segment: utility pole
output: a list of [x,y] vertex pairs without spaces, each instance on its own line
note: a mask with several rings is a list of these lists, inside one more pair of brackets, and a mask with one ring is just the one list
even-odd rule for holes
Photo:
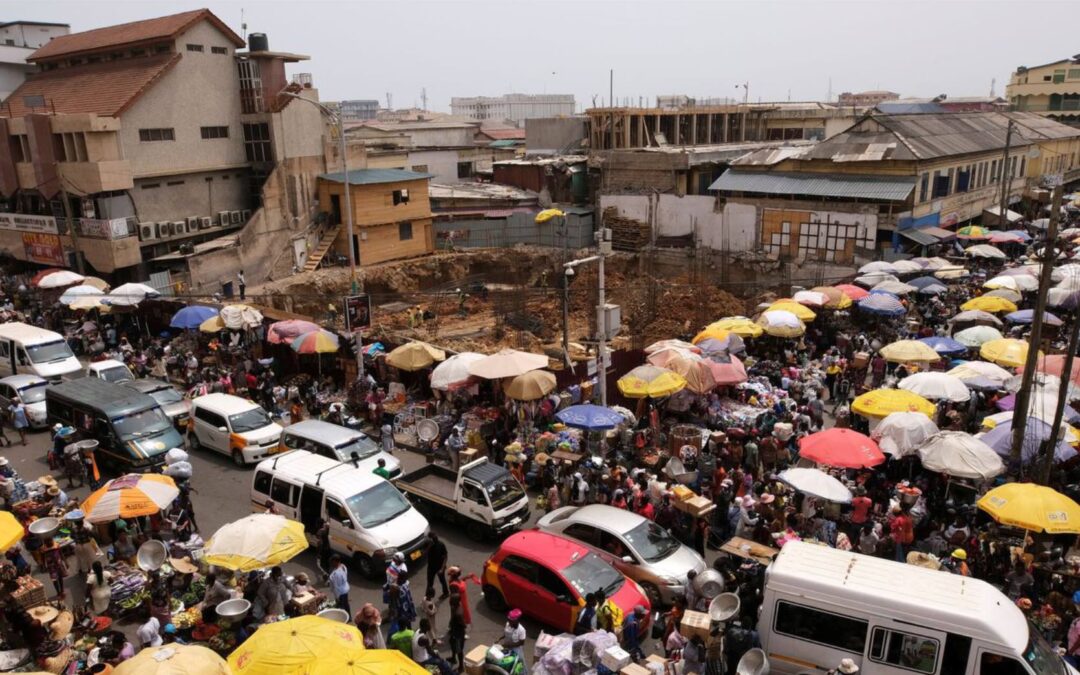
[[[1011,185],[1011,175],[1009,172],[1009,157],[1013,124],[1011,118],[1008,122],[1001,173],[1002,184],[999,208],[999,225],[1003,225],[1001,229],[1008,229],[1007,208],[1008,196]],[[1049,241],[1053,242],[1053,238]]]
[[1017,395],[1014,417],[1013,416],[1011,459],[1022,469],[1022,450],[1029,410],[1032,384],[1037,365],[1042,328],[1046,307],[1048,290],[1052,283],[1051,277],[1055,260],[1055,244],[1057,237],[1058,217],[1062,199],[1062,188],[1060,184],[1053,189],[1052,203],[1043,258],[1040,273],[1040,283],[1037,293],[1028,351],[1022,378],[1022,383]]
[[[1056,449],[1063,419],[1064,408],[1068,403],[1073,361],[1080,339],[1080,314],[1074,318],[1070,337],[1062,371],[1059,391],[1049,438],[1044,441],[1040,450],[1042,454],[1039,458],[1040,462],[1034,479],[1038,483],[1045,485],[1049,484]],[[1062,187],[1058,186],[1054,189],[1051,205],[1050,225],[1055,228],[1060,210],[1062,198]],[[1053,255],[1054,239],[1050,239],[1047,245]]]
[[598,248],[598,294],[597,317],[598,339],[598,378],[601,406],[607,407],[607,359],[606,352],[607,328],[605,307],[606,303],[605,292],[605,258],[611,251],[610,229],[602,225],[596,233]]

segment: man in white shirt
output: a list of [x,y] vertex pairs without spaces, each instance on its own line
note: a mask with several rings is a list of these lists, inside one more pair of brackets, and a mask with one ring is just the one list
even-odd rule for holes
[[158,619],[151,616],[148,621],[140,626],[137,630],[137,635],[141,648],[162,646],[163,642],[160,633],[160,623]]

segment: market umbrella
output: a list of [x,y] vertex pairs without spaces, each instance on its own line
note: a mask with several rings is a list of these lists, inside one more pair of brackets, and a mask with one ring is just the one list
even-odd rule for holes
[[871,288],[885,281],[900,281],[897,277],[891,274],[877,272],[856,277],[854,281],[859,285],[867,288]]
[[983,343],[980,347],[980,356],[989,361],[1003,366],[1022,367],[1026,362],[1029,346],[1027,341],[1013,338],[1003,338]]
[[192,329],[200,327],[202,323],[214,317],[218,316],[218,310],[214,308],[205,306],[193,305],[184,307],[174,314],[170,321],[170,327],[181,329]]
[[1004,472],[1005,468],[1000,457],[985,443],[969,434],[957,431],[941,431],[928,440],[918,451],[921,462],[927,470],[955,477],[986,481]]
[[883,291],[897,296],[906,295],[919,289],[915,286],[899,281],[884,281],[872,287],[871,292],[878,291]]
[[1048,306],[1073,311],[1080,309],[1080,290],[1076,290],[1065,288],[1049,288],[1047,296],[1047,302]]
[[922,264],[909,260],[898,260],[891,263],[897,274],[912,274],[919,273],[924,269]]
[[951,369],[946,373],[964,381],[978,377],[985,377],[997,383],[1003,388],[1006,382],[1013,377],[1013,373],[993,363],[982,361],[967,361]]
[[981,310],[977,310],[962,311],[950,319],[949,322],[955,324],[966,324],[983,325],[997,327],[1003,327],[1003,322],[991,313]]
[[940,372],[933,372],[928,371],[913,374],[902,379],[899,383],[898,388],[918,394],[929,400],[941,400],[953,402],[962,402],[970,400],[971,392],[959,378]]
[[724,339],[710,338],[705,339],[699,342],[696,346],[702,354],[711,358],[723,354],[737,354],[745,352],[745,342],[741,337],[733,332],[729,332],[728,336]]
[[294,351],[300,354],[311,354],[332,353],[338,351],[339,347],[339,341],[336,335],[328,331],[320,329],[314,332],[303,334],[297,337],[292,341],[291,346]]
[[415,371],[430,367],[437,362],[444,361],[446,357],[445,352],[427,343],[419,341],[413,341],[398,347],[386,354],[386,363],[398,369],[408,371]]
[[345,654],[332,653],[324,660],[320,660],[316,669],[304,672],[311,675],[430,675],[430,671],[417,663],[397,649],[368,649],[355,658]]
[[852,495],[850,491],[843,483],[832,476],[816,468],[791,468],[780,473],[777,478],[799,492],[835,503],[851,503]]
[[111,287],[109,283],[99,277],[87,276],[83,282],[84,285],[89,285],[101,291],[107,292]]
[[731,386],[747,381],[748,377],[744,365],[741,360],[729,354],[727,356],[715,355],[709,356],[707,360],[715,380],[718,386]]
[[887,361],[903,363],[920,362],[930,362],[939,360],[942,356],[930,346],[918,340],[899,340],[883,347],[879,352]]
[[451,391],[467,385],[473,377],[468,370],[469,365],[484,358],[483,354],[472,352],[462,352],[448,358],[435,366],[431,373],[430,382],[431,388],[443,391]]
[[87,284],[83,284],[67,288],[62,294],[57,301],[64,305],[69,305],[76,300],[80,298],[92,298],[100,300],[105,294],[99,289]]
[[816,291],[810,291],[805,290],[794,293],[792,298],[796,303],[812,307],[825,307],[830,301],[829,295]]
[[33,287],[38,287],[39,282],[46,276],[58,272],[66,272],[70,270],[55,268],[47,268],[36,273],[31,279],[29,285]]
[[858,273],[861,275],[873,273],[878,273],[895,274],[897,271],[893,264],[883,261],[873,261],[862,266],[858,269]]
[[759,337],[763,332],[762,327],[755,323],[749,318],[741,316],[731,316],[719,320],[709,325],[711,326],[734,333],[739,336],[745,338],[752,338]]
[[631,370],[617,381],[617,386],[624,396],[631,398],[661,398],[672,394],[685,388],[687,384],[686,380],[680,375],[672,371],[652,365],[642,365]]
[[881,450],[895,458],[899,458],[916,453],[918,448],[928,439],[939,431],[937,425],[923,413],[915,412],[896,412],[886,415],[871,433],[871,438],[877,441]]
[[960,266],[951,265],[942,267],[934,271],[934,276],[940,279],[947,280],[956,280],[964,278],[970,275],[970,272],[965,268]]
[[778,300],[771,304],[765,311],[785,311],[794,314],[800,321],[807,322],[813,321],[818,315],[807,307],[791,299],[784,299]]
[[946,286],[939,284],[927,286],[918,290],[917,293],[925,295],[940,295],[948,292],[948,288]]
[[1011,290],[1006,288],[1000,288],[989,291],[983,295],[987,296],[1003,298],[1015,304],[1021,302],[1022,298],[1022,294],[1020,292]]
[[988,238],[990,231],[980,226],[974,225],[971,225],[959,228],[956,232],[958,238],[963,239],[983,239]]
[[[813,288],[812,292],[820,293],[826,296],[828,300],[824,306],[829,309],[846,309],[852,305],[852,298],[847,295],[842,289],[834,286],[822,286]],[[857,289],[864,293],[863,289]]]
[[1020,244],[1025,243],[1025,240],[1014,233],[1009,231],[991,233],[989,240],[990,243],[995,245],[1006,244]]
[[556,418],[567,426],[589,430],[602,430],[611,429],[625,422],[625,418],[619,413],[610,408],[591,404],[580,404],[570,406],[556,413]]
[[503,383],[503,390],[510,399],[522,401],[530,401],[539,399],[547,395],[556,388],[556,376],[551,372],[544,370],[533,370],[517,376]]
[[683,352],[666,359],[661,363],[654,358],[666,352],[658,352],[649,356],[650,363],[670,370],[682,376],[686,381],[686,389],[697,394],[703,394],[717,387],[718,383],[711,367],[715,363],[698,355],[688,352]]
[[126,283],[112,290],[103,300],[104,304],[112,306],[135,306],[146,300],[153,300],[161,297],[161,293],[155,289],[148,285],[139,283]]
[[723,340],[727,338],[731,331],[719,327],[715,324],[710,324],[694,336],[692,345],[696,349],[696,344],[702,341],[710,339]]
[[[1034,320],[1034,309],[1023,309],[1006,315],[1005,320],[1011,323],[1020,324],[1031,324]],[[1043,324],[1056,327],[1063,325],[1063,320],[1049,312],[1043,312]]]
[[763,312],[757,321],[765,333],[771,336],[789,338],[798,337],[805,333],[805,327],[800,319],[793,313],[783,310],[772,310]]
[[23,526],[10,511],[0,511],[0,552],[5,552],[17,544],[23,537],[25,533]]
[[929,286],[940,285],[942,281],[932,276],[923,276],[911,280],[906,283],[920,290]]
[[1015,291],[1021,290],[1015,276],[1004,275],[990,279],[983,284],[983,287],[987,289],[1007,289]]
[[[363,637],[355,626],[312,615],[308,615],[263,625],[229,655],[228,662],[234,675],[307,675],[315,673],[320,663],[325,663],[332,653],[336,659],[348,656],[358,660],[364,653]],[[333,672],[338,673],[340,665],[336,665]]]
[[1031,235],[1026,232],[1022,230],[1008,230],[1001,232],[1004,234],[1008,234],[1013,236],[1023,242],[1030,242],[1032,239]]
[[826,430],[807,435],[799,441],[799,457],[822,465],[844,468],[868,468],[885,462],[885,457],[876,443],[869,437],[852,430],[833,427]]
[[218,529],[206,544],[203,553],[204,560],[209,564],[235,571],[247,572],[275,566],[286,562],[309,547],[305,537],[303,524],[280,515],[265,513],[256,513],[227,524]]
[[276,322],[270,325],[267,331],[267,339],[271,344],[290,343],[297,337],[303,334],[314,332],[321,330],[321,326],[312,322],[294,319]]
[[187,645],[175,643],[161,646],[144,648],[133,657],[117,665],[114,671],[115,675],[231,675],[232,672],[226,660],[209,648],[199,645]]
[[1048,487],[1029,483],[1009,482],[990,490],[978,500],[977,506],[1000,523],[1030,531],[1058,534],[1080,534],[1080,505],[1070,498]]
[[693,352],[700,352],[699,347],[692,343],[676,339],[665,339],[653,343],[644,349],[646,354],[650,354],[657,351],[665,349],[674,348],[682,349]]
[[860,310],[869,313],[878,315],[895,317],[906,314],[907,310],[898,298],[886,293],[873,293],[858,301],[857,305]]
[[[1052,421],[1056,413],[1059,400],[1058,392],[1039,388],[1034,388],[1029,398],[1027,413],[1032,416],[1048,421]],[[1017,403],[1017,394],[1011,394],[998,400],[996,404],[999,410],[1007,411],[1015,410]],[[1064,419],[1071,423],[1080,422],[1080,414],[1067,404],[1063,409]]]
[[83,283],[86,277],[69,270],[62,270],[53,272],[43,276],[37,281],[36,286],[42,289],[52,289],[65,287]]
[[965,311],[976,310],[980,310],[990,313],[1009,312],[1013,312],[1017,311],[1017,306],[1013,303],[1000,297],[984,296],[975,297],[961,305],[960,309]]
[[853,400],[851,410],[856,413],[868,417],[883,417],[895,412],[918,412],[932,418],[936,409],[933,403],[915,393],[898,389],[877,389],[860,395]]
[[91,523],[109,522],[117,519],[151,515],[169,506],[180,493],[171,477],[159,474],[147,474],[128,474],[111,480],[87,497],[81,504],[86,520]]
[[257,309],[245,304],[230,304],[221,308],[220,312],[220,316],[227,328],[234,330],[252,330],[258,328],[263,322],[263,314]]
[[653,365],[663,368],[676,369],[669,366],[668,363],[679,359],[700,358],[700,352],[687,350],[679,347],[670,347],[647,354],[646,361]]
[[[1037,362],[1037,370],[1058,376],[1059,378],[1063,377],[1066,355],[1062,354],[1053,354],[1055,355],[1040,356]],[[1071,377],[1068,379],[1074,384],[1080,386],[1080,358],[1074,358],[1071,368]]]
[[219,315],[215,314],[216,315],[206,320],[199,325],[199,331],[205,333],[216,333],[226,329],[226,327],[224,322]]
[[469,370],[470,374],[486,379],[500,379],[520,375],[530,371],[547,367],[549,361],[547,356],[510,349],[503,349],[495,354],[486,356],[482,359],[469,364]]
[[970,256],[983,258],[1004,260],[1009,259],[1007,255],[999,249],[992,245],[988,244],[981,244],[967,247],[964,252]]
[[88,295],[76,298],[68,304],[68,308],[72,310],[79,310],[83,311],[94,310],[98,310],[106,312],[111,308],[104,304],[104,295],[92,296]]
[[919,338],[918,341],[930,347],[942,357],[947,357],[962,354],[968,350],[968,346],[952,338],[935,336],[924,338]]
[[[1030,463],[1041,451],[1044,442],[1051,438],[1052,425],[1037,417],[1028,417],[1024,430],[1024,436],[1021,447],[1021,462],[1026,465]],[[1006,421],[996,424],[991,430],[982,434],[978,437],[1002,457],[1008,459],[1011,455],[1013,440],[1013,417]],[[1075,448],[1064,440],[1060,440],[1054,446],[1054,458],[1057,463],[1068,461],[1078,454]]]
[[856,302],[868,296],[869,292],[861,287],[850,284],[840,284],[835,286],[835,288],[841,291],[844,295],[848,297],[854,302]]

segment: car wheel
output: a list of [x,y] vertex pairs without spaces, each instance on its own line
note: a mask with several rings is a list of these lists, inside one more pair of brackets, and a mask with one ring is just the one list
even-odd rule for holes
[[358,553],[354,554],[354,565],[359,574],[365,578],[372,579],[376,578],[376,572],[374,563],[371,557]]
[[245,462],[242,453],[239,449],[233,449],[231,456],[234,464],[238,467],[245,467]]
[[482,589],[485,603],[492,611],[501,612],[506,611],[508,607],[504,598],[500,591],[493,586],[485,584]]
[[651,607],[656,608],[664,607],[659,589],[656,585],[646,582],[641,582],[640,584],[650,603]]

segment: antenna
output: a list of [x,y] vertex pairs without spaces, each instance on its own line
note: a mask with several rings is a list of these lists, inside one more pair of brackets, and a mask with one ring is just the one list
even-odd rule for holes
[[246,43],[246,31],[247,27],[246,23],[244,19],[244,10],[242,7],[240,11],[241,15],[241,22],[242,38]]
[[426,87],[423,87],[421,94],[421,98],[423,105],[422,109],[426,111],[428,109],[427,104],[428,106],[427,100],[428,102],[426,91]]
[[994,98],[996,96],[995,92],[996,84],[996,78],[992,78],[991,83],[990,92],[989,94],[990,98]]
[[386,92],[387,108],[389,110],[393,110],[392,99],[392,93],[390,92]]
[[831,75],[828,79],[828,85],[827,102],[832,102],[833,93],[832,80]]

